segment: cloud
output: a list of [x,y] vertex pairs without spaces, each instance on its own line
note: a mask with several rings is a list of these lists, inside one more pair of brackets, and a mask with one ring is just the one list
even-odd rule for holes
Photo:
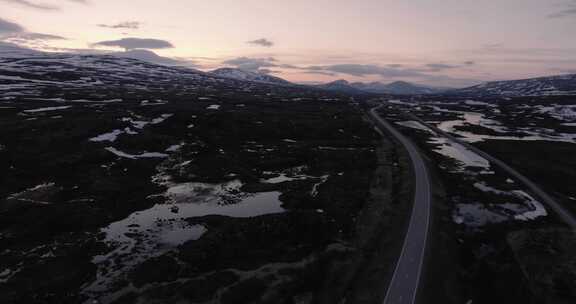
[[445,70],[458,68],[460,66],[446,64],[440,63],[429,63],[431,64],[426,64],[426,67],[430,69],[430,71],[441,71]]
[[[0,0],[0,1],[14,4],[29,8],[37,9],[42,10],[56,10],[60,9],[60,7],[55,5],[47,4],[43,2],[39,2],[34,0]],[[89,2],[86,0],[68,0],[66,1],[86,4]]]
[[25,31],[23,27],[18,24],[0,18],[0,35],[11,34],[24,32]]
[[395,64],[357,63],[344,62],[335,64],[307,65],[286,64],[277,60],[272,57],[238,57],[221,62],[223,65],[235,67],[243,70],[274,73],[278,70],[290,70],[299,74],[307,74],[332,77],[336,77],[348,79],[355,77],[360,77],[373,80],[377,77],[383,81],[394,81],[398,80],[413,81],[418,81],[440,86],[461,86],[475,84],[480,81],[472,79],[467,79],[453,78],[438,72],[448,71],[473,65],[473,61],[456,63],[424,63],[420,65]]
[[30,8],[38,9],[43,10],[55,10],[59,9],[59,7],[51,5],[24,0],[0,0],[0,1],[7,2],[19,5]]
[[564,9],[558,12],[549,15],[549,18],[561,18],[572,17],[576,17],[576,0],[572,0],[568,3],[564,4]]
[[177,66],[198,67],[195,63],[189,60],[176,59],[167,57],[160,56],[150,50],[138,49],[129,50],[122,52],[109,53],[114,56],[128,58],[136,59],[152,63],[164,65]]
[[259,73],[268,74],[281,74],[282,72],[283,71],[269,69],[263,68],[258,70]]
[[338,74],[331,72],[323,71],[313,70],[309,70],[311,71],[306,71],[303,73],[308,74],[312,74],[328,76],[335,76]]
[[122,22],[115,24],[109,24],[111,25],[105,24],[98,24],[99,27],[114,29],[130,29],[134,30],[139,29],[142,24],[140,22],[134,21],[124,21],[126,22]]
[[501,43],[494,43],[490,44],[485,44],[483,47],[487,49],[491,49],[502,48],[504,45]]
[[499,63],[558,63],[562,62],[567,64],[574,63],[576,59],[576,48],[556,48],[552,47],[548,48],[510,48],[500,47],[498,48],[489,48],[467,49],[451,51],[453,55],[462,57],[475,58],[484,62]]
[[123,39],[104,41],[98,42],[93,44],[93,46],[117,47],[127,49],[125,50],[140,49],[160,49],[173,48],[174,46],[171,42],[164,40],[156,39],[134,38],[123,38]]
[[263,58],[238,57],[236,58],[224,61],[223,64],[228,65],[234,66],[240,69],[251,71],[256,71],[262,69],[260,68],[276,67],[278,66],[275,59],[271,57]]
[[335,64],[337,65],[319,66],[311,66],[304,69],[311,71],[333,72],[334,73],[345,74],[353,76],[366,77],[364,76],[376,75],[384,77],[416,77],[424,75],[416,70],[412,69],[408,69],[385,67],[377,65],[367,64]]
[[0,40],[7,41],[15,43],[21,43],[25,44],[32,41],[62,40],[65,40],[66,38],[56,35],[40,33],[28,32],[25,28],[18,24],[7,20],[0,18]]
[[12,37],[15,38],[25,40],[67,40],[67,38],[61,36],[49,34],[24,32],[26,33],[17,34]]
[[424,65],[425,68],[417,67],[410,68],[400,64],[389,64],[385,65],[371,64],[346,64],[324,65],[301,67],[295,67],[301,70],[306,74],[315,74],[334,77],[351,76],[360,77],[377,76],[386,81],[402,80],[411,81],[418,81],[440,86],[446,86],[463,87],[479,83],[479,81],[474,79],[465,79],[455,78],[445,75],[432,74],[439,69],[443,70],[460,68],[463,65],[453,65],[434,63]]
[[253,41],[248,41],[247,43],[254,46],[269,47],[270,47],[274,46],[274,42],[271,41],[265,38],[260,38],[262,39],[251,40]]

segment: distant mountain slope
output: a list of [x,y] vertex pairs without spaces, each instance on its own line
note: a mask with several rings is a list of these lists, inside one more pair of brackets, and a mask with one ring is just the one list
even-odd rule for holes
[[363,91],[355,87],[349,82],[345,80],[337,80],[332,82],[324,84],[318,85],[315,87],[327,90],[340,92],[349,93],[362,93]]
[[357,89],[365,92],[378,93],[389,93],[389,90],[386,84],[379,82],[373,82],[367,83],[359,82],[355,82],[350,84],[352,86]]
[[10,43],[0,41],[0,57],[8,58],[9,57],[35,56],[39,55],[43,53],[30,49],[26,48]]
[[402,81],[399,81],[387,84],[376,82],[367,83],[357,82],[351,83],[345,80],[339,80],[325,84],[317,86],[324,89],[336,91],[352,93],[374,93],[383,94],[406,95],[413,95],[432,94],[441,92],[443,89],[429,87]]
[[290,82],[281,78],[262,73],[255,72],[243,70],[235,68],[219,68],[208,73],[214,75],[221,77],[223,77],[240,80],[267,83],[288,85],[291,84]]
[[444,89],[441,89],[420,85],[402,81],[398,81],[385,85],[385,87],[390,94],[405,95],[413,95],[432,94],[441,92]]
[[530,79],[491,82],[467,88],[449,91],[448,94],[455,95],[478,96],[502,96],[506,97],[527,96],[543,96],[566,95],[576,95],[576,74],[534,78]]
[[185,66],[191,64],[183,61],[166,57],[160,56],[153,52],[149,50],[141,49],[132,49],[134,50],[129,50],[122,52],[111,53],[110,55],[119,57],[136,59],[144,61],[151,63],[166,65],[177,66]]
[[180,96],[195,94],[209,95],[236,94],[258,95],[267,96],[271,93],[275,96],[294,95],[292,96],[305,95],[323,96],[327,93],[306,86],[286,85],[291,83],[275,77],[259,74],[260,79],[240,80],[179,66],[170,66],[155,64],[135,59],[119,57],[114,55],[89,55],[66,53],[48,53],[31,50],[7,44],[0,44],[0,98],[9,100],[16,99],[39,98],[83,99],[90,98],[102,99],[111,98],[120,98],[128,100],[148,99],[154,96],[165,96],[168,91],[180,92]]

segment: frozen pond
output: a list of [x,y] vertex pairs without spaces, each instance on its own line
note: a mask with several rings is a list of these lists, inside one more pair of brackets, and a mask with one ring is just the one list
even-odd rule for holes
[[547,211],[543,205],[526,192],[521,190],[503,191],[487,185],[483,181],[473,185],[480,191],[495,194],[499,196],[497,200],[490,204],[472,203],[465,203],[457,204],[452,216],[454,222],[458,224],[463,224],[469,227],[477,228],[491,224],[500,223],[508,221],[528,221],[547,216]]
[[107,147],[104,149],[115,155],[119,157],[131,159],[152,158],[164,158],[168,157],[168,155],[164,153],[154,152],[144,152],[140,154],[130,154],[119,150],[113,147]]
[[124,133],[124,130],[120,130],[118,129],[111,132],[99,135],[90,139],[89,140],[89,141],[96,142],[105,142],[103,141],[115,142],[118,137],[119,136]]
[[[124,134],[133,135],[137,135],[139,130],[143,129],[148,125],[154,125],[159,124],[163,122],[167,119],[173,116],[173,114],[163,114],[156,118],[149,120],[135,120],[129,117],[125,117],[120,120],[124,122],[128,122],[133,126],[122,129],[117,129],[110,132],[99,135],[89,139],[89,141],[94,142],[115,142],[119,136]],[[119,156],[123,157],[134,158],[135,156],[130,157],[126,156],[127,154],[122,152],[114,151],[109,151]]]
[[73,106],[58,106],[54,107],[49,107],[33,109],[23,111],[26,113],[37,113],[53,111],[63,110],[71,108]]
[[[533,141],[554,141],[576,143],[576,134],[566,133],[559,133],[551,129],[527,127],[519,128],[512,130],[505,127],[499,122],[495,120],[486,118],[484,113],[453,111],[437,108],[444,112],[459,113],[462,117],[461,119],[444,121],[436,126],[443,131],[461,136],[466,141],[471,143],[476,142],[480,142],[486,140],[510,140]],[[484,127],[502,135],[496,135],[478,134],[471,132],[458,130],[457,127],[463,127],[468,125]],[[515,136],[505,135],[514,132],[526,134],[522,136]]]
[[457,161],[461,166],[466,167],[477,167],[485,169],[489,169],[490,165],[489,161],[483,158],[477,154],[471,151],[464,146],[460,144],[450,140],[446,138],[436,138],[434,137],[430,139],[429,143],[437,146],[433,150],[438,153],[453,159]]
[[278,175],[278,176],[270,178],[265,179],[261,179],[261,182],[265,183],[276,184],[297,180],[303,180],[308,179],[313,177],[302,175],[292,176],[285,173],[282,173]]
[[286,212],[279,199],[281,192],[244,193],[238,189],[243,185],[238,180],[220,184],[194,183],[175,184],[170,182],[168,177],[160,176],[156,181],[167,186],[166,192],[162,194],[166,199],[167,203],[155,205],[148,209],[136,212],[124,219],[113,223],[101,230],[105,235],[104,241],[114,249],[107,254],[94,257],[93,261],[98,267],[97,280],[84,287],[85,294],[96,296],[111,289],[116,281],[120,280],[134,266],[150,258],[161,255],[188,241],[200,239],[207,231],[207,227],[200,225],[191,225],[184,219],[211,215],[215,215],[242,218]]

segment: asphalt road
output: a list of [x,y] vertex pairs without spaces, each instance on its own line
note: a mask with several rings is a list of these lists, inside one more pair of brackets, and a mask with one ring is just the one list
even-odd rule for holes
[[427,241],[430,221],[431,197],[430,182],[427,168],[424,161],[415,144],[395,129],[392,125],[381,118],[376,112],[381,106],[370,109],[370,114],[378,128],[394,136],[406,149],[412,162],[415,180],[415,187],[413,207],[411,217],[401,253],[397,263],[383,303],[386,304],[411,304],[415,303],[421,276]]
[[458,143],[501,168],[514,177],[530,190],[534,194],[557,214],[571,229],[576,230],[576,219],[574,215],[560,204],[535,183],[530,180],[530,179],[519,172],[502,161],[494,157],[472,145],[464,141],[459,139],[444,131],[423,121],[414,115],[412,115],[416,120],[427,126],[439,134],[453,141]]

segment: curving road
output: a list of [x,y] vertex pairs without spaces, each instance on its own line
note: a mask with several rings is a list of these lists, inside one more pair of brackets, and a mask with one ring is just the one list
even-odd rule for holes
[[420,281],[426,248],[430,220],[431,198],[430,182],[428,172],[424,161],[415,144],[395,129],[392,125],[381,118],[376,111],[383,105],[370,109],[370,115],[379,130],[385,131],[394,136],[407,150],[413,166],[415,181],[414,203],[408,229],[405,238],[402,250],[398,260],[383,303],[386,304],[412,304],[416,302],[416,297]]

